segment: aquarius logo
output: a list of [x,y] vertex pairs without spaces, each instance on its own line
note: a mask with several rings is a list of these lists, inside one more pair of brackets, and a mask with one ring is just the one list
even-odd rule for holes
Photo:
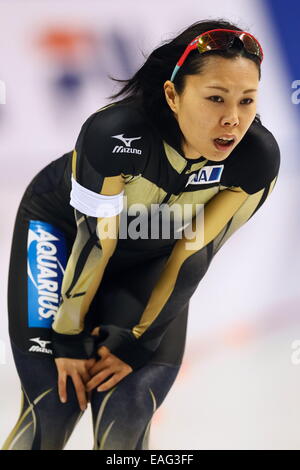
[[39,327],[50,328],[58,308],[60,301],[60,297],[61,285],[66,264],[66,245],[64,235],[51,224],[39,221],[30,221],[28,236],[27,247],[28,256],[27,261],[28,285],[28,323],[29,327]]

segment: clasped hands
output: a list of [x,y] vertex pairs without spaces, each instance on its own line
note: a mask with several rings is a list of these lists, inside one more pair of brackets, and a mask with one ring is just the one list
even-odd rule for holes
[[[85,383],[85,389],[90,394],[95,387],[100,386],[96,389],[99,391],[106,391],[110,389],[114,386],[126,376],[133,371],[132,367],[110,352],[110,350],[105,346],[98,347],[97,353],[101,356],[100,360],[93,358],[87,361],[88,372],[92,377],[89,381]],[[99,335],[100,327],[96,327],[91,333],[91,335]],[[106,380],[109,376],[110,378]]]

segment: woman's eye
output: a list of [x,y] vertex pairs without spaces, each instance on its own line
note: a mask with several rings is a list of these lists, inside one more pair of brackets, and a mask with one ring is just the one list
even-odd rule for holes
[[250,98],[247,98],[241,101],[247,101],[249,102],[245,104],[251,104],[254,100]]
[[[210,96],[208,99],[214,102],[219,103],[223,101],[223,98],[217,95],[213,95],[215,96]],[[247,104],[245,105],[251,104],[254,100],[251,98],[246,98],[241,101],[242,104]]]
[[208,99],[214,102],[222,102],[217,100],[220,98],[222,101],[222,98],[220,96],[216,95],[212,96],[211,95]]

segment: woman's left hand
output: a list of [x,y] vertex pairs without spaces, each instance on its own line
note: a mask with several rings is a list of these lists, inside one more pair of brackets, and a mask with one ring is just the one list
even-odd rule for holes
[[[101,384],[100,391],[106,391],[110,389],[114,386],[126,376],[133,371],[132,367],[126,363],[110,352],[110,350],[105,346],[103,346],[98,349],[98,354],[101,354],[101,359],[93,364],[89,370],[89,374],[93,376],[86,384],[86,391],[90,392],[96,387]],[[96,327],[91,334],[94,335],[98,335],[100,327]],[[104,383],[105,379],[111,375],[110,379],[105,382]]]

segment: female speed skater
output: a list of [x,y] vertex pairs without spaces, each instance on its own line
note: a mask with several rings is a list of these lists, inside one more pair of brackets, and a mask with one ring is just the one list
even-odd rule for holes
[[48,164],[32,179],[21,200],[16,217],[11,250],[8,286],[9,333],[15,364],[20,381],[22,402],[20,416],[3,445],[2,450],[52,450],[63,449],[87,406],[91,405],[94,439],[93,450],[124,450],[149,449],[151,419],[173,385],[182,363],[185,346],[189,302],[214,256],[233,233],[253,216],[271,193],[277,180],[280,163],[280,151],[274,136],[262,123],[257,111],[257,97],[263,58],[262,47],[253,35],[224,20],[205,20],[193,24],[182,32],[153,51],[142,66],[111,99],[126,96],[97,110],[83,123],[74,149]]

